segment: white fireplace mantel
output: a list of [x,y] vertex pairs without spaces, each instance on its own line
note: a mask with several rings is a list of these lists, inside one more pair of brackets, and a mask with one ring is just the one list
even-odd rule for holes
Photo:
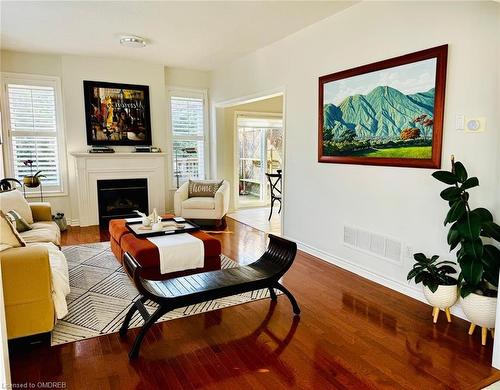
[[97,193],[97,181],[111,179],[127,179],[146,178],[148,183],[148,201],[150,209],[156,208],[159,213],[164,213],[166,204],[166,153],[137,153],[133,152],[115,153],[95,153],[77,152],[72,154],[75,163],[79,216],[79,226],[86,226],[99,224]]

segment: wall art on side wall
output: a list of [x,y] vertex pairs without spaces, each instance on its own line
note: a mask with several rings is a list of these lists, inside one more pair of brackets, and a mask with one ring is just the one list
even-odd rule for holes
[[84,91],[87,138],[88,145],[151,145],[150,103],[148,86],[90,81],[83,81]]
[[339,72],[319,77],[319,107],[318,162],[435,168],[439,168],[441,163],[441,149],[443,126],[447,56],[448,46],[445,45],[425,50]]

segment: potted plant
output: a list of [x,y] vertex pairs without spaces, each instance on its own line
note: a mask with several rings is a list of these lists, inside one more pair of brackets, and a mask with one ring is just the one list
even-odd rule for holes
[[424,294],[427,300],[433,307],[433,323],[437,322],[440,310],[445,311],[448,322],[451,322],[450,307],[454,305],[458,298],[458,280],[449,275],[457,272],[453,266],[455,263],[448,261],[443,261],[437,262],[439,256],[435,255],[428,259],[423,253],[417,253],[413,255],[416,262],[410,271],[407,276],[407,280],[415,279],[415,283],[422,283]]
[[26,160],[22,162],[24,165],[29,167],[30,169],[30,175],[25,175],[23,178],[23,182],[25,186],[31,188],[35,188],[39,186],[40,184],[40,177],[46,177],[40,173],[43,171],[37,171],[34,175],[33,172],[33,165],[34,161],[32,160]]
[[444,226],[451,224],[448,234],[447,240],[450,247],[450,251],[458,247],[457,258],[461,271],[459,276],[462,307],[466,316],[472,323],[468,334],[472,334],[477,324],[482,327],[482,344],[485,345],[488,329],[494,330],[495,322],[500,263],[500,250],[491,243],[495,241],[500,242],[500,226],[493,221],[493,217],[490,211],[484,208],[478,208],[472,209],[469,203],[469,190],[480,185],[477,177],[469,177],[465,167],[462,163],[454,161],[453,155],[451,171],[438,171],[433,173],[433,177],[450,186],[441,192],[440,196],[448,203],[450,208],[444,221]]

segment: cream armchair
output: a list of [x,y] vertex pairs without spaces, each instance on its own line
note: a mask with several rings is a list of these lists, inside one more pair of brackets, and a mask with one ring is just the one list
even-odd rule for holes
[[221,221],[227,213],[229,208],[230,192],[230,185],[228,181],[224,180],[214,197],[193,197],[189,198],[188,191],[189,182],[184,183],[174,194],[174,205],[175,215],[188,219],[207,220]]

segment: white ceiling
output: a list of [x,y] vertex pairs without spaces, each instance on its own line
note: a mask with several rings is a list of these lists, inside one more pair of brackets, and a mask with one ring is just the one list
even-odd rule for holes
[[[269,44],[348,7],[354,3],[339,1],[222,1],[216,2],[206,1],[196,2],[178,1],[174,2],[102,1],[97,2],[89,1],[1,1],[1,48],[10,50],[47,53],[121,57],[138,59],[161,63],[170,66],[209,70]],[[149,41],[147,48],[135,49],[121,47],[118,42],[121,34],[139,35]]]

